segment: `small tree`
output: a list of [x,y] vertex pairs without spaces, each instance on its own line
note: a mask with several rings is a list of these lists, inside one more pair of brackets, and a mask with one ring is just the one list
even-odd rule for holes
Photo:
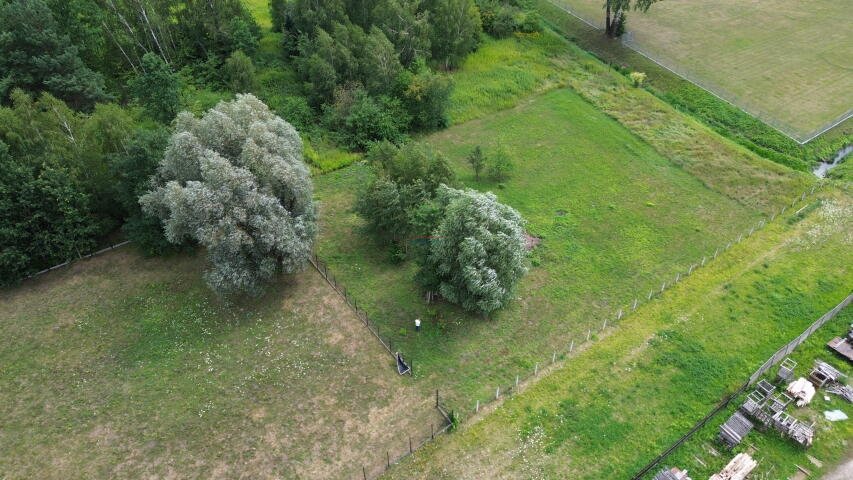
[[259,100],[251,95],[238,95],[236,100],[219,104],[199,119],[185,111],[178,116],[175,130],[154,180],[154,188],[139,199],[145,213],[161,219],[167,239],[176,245],[194,241],[206,248],[211,266],[205,275],[208,283],[218,294],[246,292],[256,295],[277,272],[292,273],[302,268],[309,257],[316,231],[315,215],[309,171],[302,159],[302,143],[296,129],[275,115]]
[[480,146],[476,146],[474,150],[468,155],[467,160],[470,165],[474,171],[476,180],[480,180],[480,174],[484,167],[486,163],[486,159],[484,155]]
[[632,8],[637,11],[645,12],[655,3],[660,0],[605,0],[604,8],[606,12],[605,27],[605,32],[608,36],[615,37],[621,36],[624,32],[626,11]]
[[225,82],[229,89],[236,93],[247,93],[253,91],[255,84],[255,67],[251,59],[242,50],[238,50],[231,54],[224,64],[223,69],[223,75]]
[[163,60],[160,56],[149,52],[144,55],[141,62],[142,72],[131,79],[128,83],[129,90],[136,101],[145,109],[146,113],[156,120],[168,124],[175,116],[179,108],[180,96],[180,82],[178,77]]
[[487,314],[506,305],[511,298],[515,287],[526,271],[525,259],[526,254],[523,230],[524,221],[519,213],[510,207],[499,203],[493,193],[482,193],[472,190],[456,190],[442,185],[438,194],[438,200],[444,207],[444,214],[433,234],[425,256],[420,259],[419,281],[430,291],[437,291],[448,301],[461,305],[464,309]]
[[514,168],[511,158],[503,151],[499,151],[492,155],[488,162],[489,176],[495,181],[503,181],[507,179]]

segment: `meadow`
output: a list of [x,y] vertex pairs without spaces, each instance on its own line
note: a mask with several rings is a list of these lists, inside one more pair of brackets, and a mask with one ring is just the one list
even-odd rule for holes
[[[489,414],[463,426],[459,432],[395,468],[388,478],[460,479],[489,478],[568,478],[579,479],[628,478],[684,433],[713,406],[742,383],[769,356],[851,292],[851,197],[835,190],[810,201],[812,207],[773,223],[654,301],[641,307],[602,341],[564,361],[560,368],[498,405]],[[845,432],[820,433],[815,441],[827,443],[814,450],[829,469],[844,453],[839,443]],[[774,471],[774,475],[788,475],[790,462],[807,462],[801,450]],[[832,324],[833,333],[849,312]],[[824,328],[816,333],[824,337],[830,334]],[[682,456],[665,463],[675,465]]]
[[[517,301],[487,321],[444,304],[425,305],[412,278],[416,266],[394,262],[386,247],[378,245],[360,231],[361,221],[351,210],[357,190],[370,181],[370,169],[359,164],[317,178],[316,194],[321,206],[321,237],[316,251],[398,348],[414,361],[416,378],[426,377],[426,388],[440,387],[452,405],[464,405],[486,395],[494,384],[532,368],[548,351],[561,350],[633,300],[713,251],[759,220],[759,213],[714,191],[661,156],[648,145],[568,89],[549,92],[513,108],[439,132],[425,139],[447,155],[462,184],[495,192],[501,200],[519,210],[529,222],[528,232],[542,240],[532,256],[532,269],[520,286]],[[477,182],[464,157],[478,144],[490,155],[500,148],[516,161],[516,173],[502,185],[484,180]],[[424,329],[416,335],[412,328],[415,317],[424,319]]]
[[[803,9],[801,3],[788,0],[777,0],[745,3],[737,0],[727,0],[711,3],[672,1],[656,3],[647,13],[628,12],[628,27],[630,42],[665,66],[686,76],[800,141],[806,141],[821,129],[851,113],[850,99],[853,94],[853,79],[845,59],[853,55],[853,41],[837,24],[839,12],[837,3],[826,0],[811,2]],[[603,12],[599,0],[555,0],[555,4],[567,6],[592,24],[603,25]]]
[[429,396],[424,396],[395,372],[392,359],[375,341],[341,299],[314,270],[280,280],[264,297],[226,305],[211,294],[200,278],[203,255],[146,260],[127,247],[47,275],[0,294],[0,375],[0,451],[0,476],[6,479],[131,478],[336,478],[360,476],[362,464],[377,466],[385,461],[385,452],[402,453],[408,433],[426,435],[441,420]]

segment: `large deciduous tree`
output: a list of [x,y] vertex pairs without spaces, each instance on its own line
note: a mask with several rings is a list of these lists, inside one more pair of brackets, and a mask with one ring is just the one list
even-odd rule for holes
[[230,102],[222,102],[199,119],[186,111],[178,115],[175,130],[154,180],[154,188],[139,199],[145,213],[162,219],[166,237],[174,243],[196,242],[207,249],[210,266],[205,275],[208,284],[219,294],[242,293],[256,294],[279,272],[292,273],[302,268],[309,257],[316,232],[316,218],[309,172],[302,159],[302,143],[296,129],[275,115],[256,97],[246,94]]
[[0,98],[5,98],[15,87],[30,92],[46,91],[63,100],[76,109],[91,109],[96,102],[107,100],[109,96],[106,92],[102,76],[88,68],[81,59],[77,48],[66,35],[62,35],[51,11],[42,0],[9,0],[0,4]]
[[144,54],[140,63],[140,73],[132,78],[128,83],[129,90],[134,99],[143,107],[148,115],[159,122],[168,123],[174,118],[178,111],[180,102],[180,93],[181,87],[179,78],[163,60],[160,56],[153,53]]
[[456,190],[442,185],[438,193],[438,202],[443,205],[444,211],[433,233],[428,249],[420,259],[419,281],[430,291],[437,291],[448,301],[461,305],[464,309],[487,314],[506,305],[511,298],[516,285],[526,271],[525,256],[524,220],[516,210],[499,202],[493,193],[481,193],[474,190]]

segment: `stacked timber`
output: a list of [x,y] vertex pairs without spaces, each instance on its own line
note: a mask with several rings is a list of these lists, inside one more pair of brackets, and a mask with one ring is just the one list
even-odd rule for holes
[[752,471],[757,466],[757,462],[751,458],[747,453],[738,453],[728,464],[722,471],[711,476],[709,480],[744,480]]
[[748,433],[753,429],[754,425],[741,412],[737,411],[720,427],[719,439],[730,449],[739,444]]
[[672,467],[671,469],[664,469],[659,472],[655,476],[653,480],[692,480],[687,474],[686,470],[683,471],[676,467]]

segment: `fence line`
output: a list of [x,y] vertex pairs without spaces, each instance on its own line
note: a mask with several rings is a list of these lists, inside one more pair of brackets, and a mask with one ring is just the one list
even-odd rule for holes
[[392,455],[391,450],[386,450],[385,455],[378,461],[378,465],[375,460],[371,466],[361,464],[361,474],[356,477],[360,480],[372,480],[382,475],[390,468],[429,443],[435,441],[436,437],[447,433],[451,428],[453,424],[452,420],[453,413],[446,406],[441,398],[438,390],[435,391],[435,401],[434,405],[443,420],[436,430],[436,424],[431,422],[429,432],[424,428],[413,435],[408,432],[404,438],[409,441],[403,444],[403,448],[399,449]]
[[86,255],[81,255],[74,259],[68,260],[62,263],[37,272],[23,278],[22,280],[27,280],[51,271],[68,266],[80,260],[88,259],[114,249],[124,246],[132,242],[128,240],[104,248]]
[[[783,121],[743,96],[734,94],[727,89],[706,80],[701,80],[679,66],[680,62],[674,61],[659,53],[653,53],[636,41],[637,31],[629,30],[620,39],[623,46],[635,52],[674,75],[700,88],[720,100],[758,120],[800,145],[805,145],[819,136],[853,117],[853,109],[850,109],[811,131],[798,133],[796,128]],[[579,20],[594,29],[601,31],[605,28],[602,22],[588,20],[570,6],[554,0],[546,0],[554,7]]]
[[811,324],[799,335],[780,348],[751,375],[748,380],[744,383],[733,393],[727,396],[687,432],[631,478],[633,480],[638,480],[659,464],[704,426],[721,411],[727,407],[730,403],[758,381],[767,371],[788,355],[827,322],[833,318],[853,301],[853,293],[849,293],[846,298]]
[[[660,290],[653,289],[646,294],[639,294],[626,305],[616,307],[613,315],[603,319],[599,329],[595,330],[589,328],[585,337],[570,338],[566,349],[555,351],[545,361],[535,363],[533,368],[522,374],[517,375],[508,383],[495,385],[493,390],[495,393],[484,400],[478,398],[468,404],[462,411],[475,414],[490,404],[518,391],[520,385],[537,376],[541,367],[553,365],[558,360],[566,359],[572,354],[574,349],[597,341],[597,336],[609,328],[616,328],[619,322],[632,313],[640,306],[662,296],[665,292],[700,269],[709,265],[723,253],[765,227],[772,222],[781,218],[788,211],[798,204],[812,199],[827,182],[819,182],[795,197],[790,205],[786,204],[778,211],[759,220],[755,225],[751,226],[723,247],[716,248],[713,253],[708,252],[694,263],[690,263],[686,271],[678,272],[669,280],[663,281]],[[732,399],[750,385],[745,384],[736,392],[723,400],[712,413],[716,413],[727,406]],[[709,413],[700,423],[697,430],[714,415]],[[807,331],[809,335],[819,326],[811,325]],[[799,338],[801,343],[807,337]],[[797,215],[803,208],[792,214]],[[764,367],[765,371],[773,365]],[[829,319],[825,319],[821,325]]]
[[[328,269],[328,265],[323,261],[313,252],[309,258],[309,260],[312,265],[321,275],[334,290],[342,296],[346,303],[355,313],[358,318],[377,339],[387,352],[396,360],[398,352],[394,350],[390,339],[384,339],[380,333],[379,328],[375,321],[372,321],[366,311],[359,307],[356,300],[350,295],[348,291],[335,277]],[[412,375],[412,360],[408,359],[409,368],[408,373]]]

